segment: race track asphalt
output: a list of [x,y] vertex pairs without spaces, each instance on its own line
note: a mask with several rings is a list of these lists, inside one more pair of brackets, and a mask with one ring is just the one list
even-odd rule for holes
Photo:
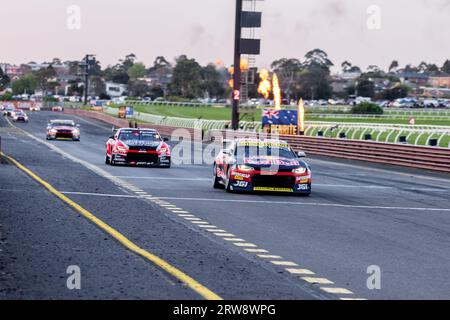
[[[0,133],[3,153],[13,157],[69,197],[142,247],[167,261],[225,299],[327,299],[350,298],[383,299],[450,299],[450,177],[443,174],[325,158],[307,157],[314,174],[313,193],[309,198],[269,194],[231,194],[212,188],[212,165],[200,162],[176,164],[170,169],[123,167],[112,167],[104,164],[104,146],[112,126],[97,121],[57,113],[41,112],[32,114],[29,124],[14,124],[21,129],[11,128],[5,119],[0,119]],[[0,298],[53,298],[200,299],[200,296],[157,267],[130,252],[71,209],[11,164],[1,164],[0,169],[0,249]],[[48,120],[56,118],[74,119],[81,124],[82,142],[60,141],[45,142],[45,127]],[[77,265],[81,267],[83,288],[71,291],[66,288],[67,265]],[[378,267],[381,273],[379,289],[368,289],[367,282],[371,265]],[[193,148],[201,151],[204,146],[200,145]]]

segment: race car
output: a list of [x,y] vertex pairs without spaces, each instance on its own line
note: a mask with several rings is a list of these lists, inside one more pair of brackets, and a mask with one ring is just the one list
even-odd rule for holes
[[229,142],[229,146],[221,151],[215,160],[213,178],[213,187],[217,189],[225,189],[229,192],[272,192],[291,193],[308,196],[311,194],[312,175],[309,165],[300,158],[306,157],[304,152],[295,153],[286,141],[267,139],[263,140],[257,139],[237,139]]
[[6,116],[11,116],[12,112],[14,112],[16,110],[14,106],[12,106],[8,105],[3,108],[3,115]]
[[65,109],[61,106],[55,106],[50,109],[54,112],[63,112],[64,110]]
[[29,120],[28,115],[24,112],[21,110],[15,110],[11,112],[11,117],[14,122],[28,122]]
[[47,124],[46,135],[46,139],[49,140],[63,139],[76,141],[80,141],[80,131],[79,126],[72,120],[52,120]]
[[31,113],[32,112],[36,112],[41,110],[41,109],[40,105],[36,104],[32,104],[29,109]]
[[136,165],[157,166],[166,168],[170,168],[171,164],[171,153],[170,146],[166,143],[168,140],[162,138],[160,134],[155,130],[151,129],[142,129],[122,128],[115,131],[114,135],[110,137],[106,144],[106,150],[105,163],[113,166],[118,164],[129,165]]

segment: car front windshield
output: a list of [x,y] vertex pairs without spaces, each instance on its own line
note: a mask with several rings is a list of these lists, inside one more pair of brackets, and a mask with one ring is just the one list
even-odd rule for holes
[[128,130],[120,132],[119,136],[119,140],[126,142],[134,141],[147,142],[159,142],[161,138],[160,138],[159,134],[153,131],[147,131],[131,130]]
[[235,155],[237,158],[239,160],[262,157],[272,157],[290,159],[297,159],[297,157],[293,151],[287,146],[281,145],[267,145],[261,144],[263,145],[259,145],[251,146],[250,145],[244,146],[239,146],[236,148]]
[[51,127],[57,127],[61,126],[74,127],[75,125],[74,123],[66,122],[52,122],[51,125]]

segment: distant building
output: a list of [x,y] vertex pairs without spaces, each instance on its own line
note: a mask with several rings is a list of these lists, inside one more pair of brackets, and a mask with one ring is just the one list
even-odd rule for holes
[[433,76],[429,78],[428,83],[431,86],[437,88],[446,88],[450,89],[450,75],[443,75],[441,76]]
[[23,75],[24,74],[22,68],[19,66],[12,65],[7,63],[2,63],[0,66],[3,72],[7,75],[12,79],[16,77],[19,77]]
[[399,72],[399,73],[395,75],[399,78],[402,83],[407,84],[411,84],[424,85],[428,84],[429,76],[430,78],[429,74],[425,73],[413,72]]
[[111,97],[119,97],[125,95],[127,95],[126,94],[128,90],[128,86],[124,84],[119,84],[111,82],[107,82],[105,83],[106,87],[106,94],[110,96]]

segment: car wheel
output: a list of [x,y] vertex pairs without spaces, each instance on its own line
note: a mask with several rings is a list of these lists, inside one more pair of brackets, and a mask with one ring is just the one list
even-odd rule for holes
[[110,159],[106,153],[105,158],[105,164],[108,164],[106,165],[110,164]]
[[114,156],[112,153],[110,160],[110,164],[111,166],[115,166],[116,164],[115,159],[114,161]]
[[225,187],[226,191],[231,193],[232,192],[233,192],[231,184],[230,171],[228,168],[227,177],[226,183]]
[[218,166],[214,165],[213,182],[213,188],[218,189],[222,189],[224,188],[223,183],[222,185],[219,181],[219,178],[217,176],[217,167]]

